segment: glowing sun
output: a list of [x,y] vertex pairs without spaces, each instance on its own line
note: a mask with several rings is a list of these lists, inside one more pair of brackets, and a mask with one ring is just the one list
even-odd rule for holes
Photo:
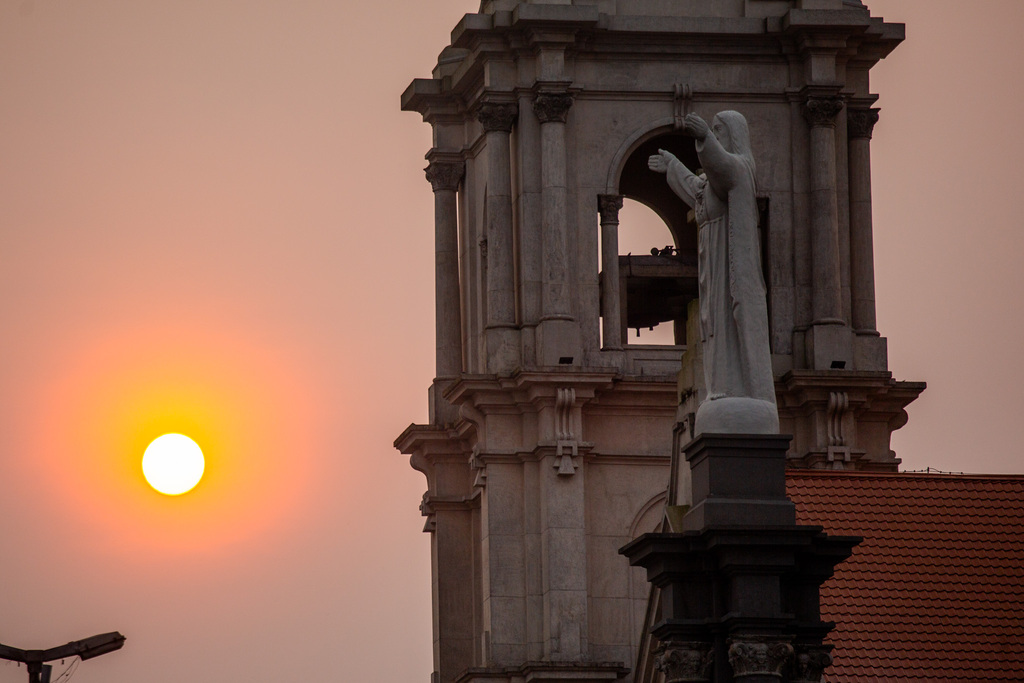
[[205,469],[205,460],[200,447],[190,438],[182,434],[171,433],[160,436],[149,444],[143,456],[142,467],[145,478],[154,489],[166,495],[179,495],[185,493],[195,487],[202,477]]

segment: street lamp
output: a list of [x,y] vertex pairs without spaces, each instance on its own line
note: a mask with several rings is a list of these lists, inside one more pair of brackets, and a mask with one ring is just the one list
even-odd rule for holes
[[77,656],[84,660],[90,659],[119,649],[124,645],[125,637],[118,632],[109,632],[45,650],[24,650],[0,644],[0,658],[12,661],[26,663],[29,675],[29,683],[50,683],[50,679],[52,667],[45,662]]

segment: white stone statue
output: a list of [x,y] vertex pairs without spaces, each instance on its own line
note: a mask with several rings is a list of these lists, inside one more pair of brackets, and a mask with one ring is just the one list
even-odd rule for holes
[[699,231],[698,245],[700,320],[707,397],[697,410],[694,433],[778,433],[778,418],[771,365],[765,285],[761,268],[754,164],[747,121],[738,111],[724,111],[715,116],[710,127],[701,117],[691,113],[685,117],[685,130],[694,137],[703,172],[699,177],[669,152],[662,150],[649,158],[649,169],[665,174],[673,191],[695,210]]

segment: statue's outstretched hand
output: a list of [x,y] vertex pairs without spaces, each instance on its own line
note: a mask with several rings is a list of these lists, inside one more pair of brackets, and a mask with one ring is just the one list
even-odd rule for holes
[[675,156],[669,152],[659,149],[657,154],[650,156],[648,162],[649,169],[658,173],[667,173],[671,161],[676,160]]
[[703,141],[711,132],[709,125],[697,114],[691,113],[686,115],[684,122],[684,130],[699,141]]

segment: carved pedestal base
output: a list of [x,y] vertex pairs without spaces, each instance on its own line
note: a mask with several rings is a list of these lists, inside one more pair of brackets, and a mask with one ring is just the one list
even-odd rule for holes
[[684,533],[647,533],[619,550],[633,565],[646,568],[648,581],[658,588],[658,616],[649,634],[661,644],[654,665],[666,675],[666,683],[693,681],[716,683],[817,683],[830,660],[823,640],[834,625],[820,621],[819,589],[837,564],[849,556],[860,538],[827,536],[817,527],[795,525],[792,504],[785,496],[785,454],[788,436],[704,435],[687,445],[686,456],[693,467],[693,508],[683,520]]
[[795,524],[795,508],[785,495],[785,477],[786,453],[790,437],[779,435],[704,434],[691,441],[684,449],[691,473],[693,498],[692,507],[682,521],[684,530],[698,530],[708,526],[735,525],[783,526]]

